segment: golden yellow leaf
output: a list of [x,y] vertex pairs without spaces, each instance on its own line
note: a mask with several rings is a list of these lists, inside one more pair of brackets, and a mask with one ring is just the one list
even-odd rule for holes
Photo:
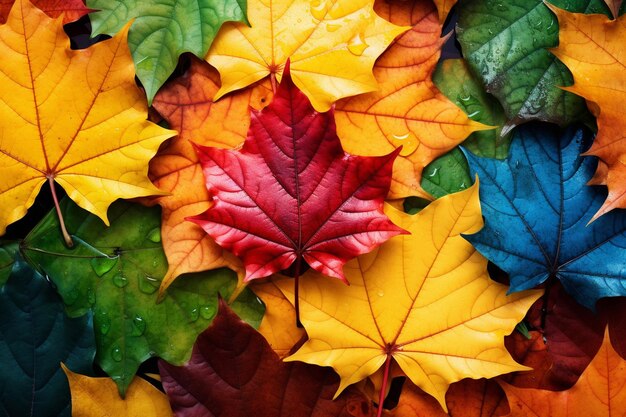
[[[322,278],[310,271],[302,278],[300,290],[301,320],[310,338],[302,348],[285,360],[297,360],[334,368],[341,378],[338,394],[348,386],[376,372],[384,363],[386,368],[393,359],[413,382],[435,398],[445,408],[445,394],[450,384],[466,377],[487,378],[509,372],[528,369],[513,360],[504,345],[504,336],[512,331],[534,301],[541,295],[541,291],[528,291],[506,295],[507,287],[490,279],[487,270],[487,261],[460,235],[476,233],[483,225],[478,196],[478,184],[466,190],[437,200],[413,217],[388,207],[386,213],[396,224],[413,234],[394,237],[372,252],[361,256],[346,264],[344,271],[350,285]],[[279,282],[280,289],[293,299],[292,286]]]
[[389,198],[401,198],[409,196],[431,197],[421,188],[420,181],[423,168],[436,158],[456,146],[474,131],[489,128],[469,119],[464,112],[442,94],[432,82],[431,75],[439,58],[441,46],[445,40],[440,38],[441,28],[435,7],[430,0],[418,0],[414,2],[378,2],[375,9],[378,14],[398,25],[412,25],[413,29],[400,36],[375,64],[374,73],[379,83],[379,91],[337,101],[335,112],[338,134],[346,151],[354,154],[375,156],[387,154],[400,146],[404,147],[395,162],[393,178]]
[[127,48],[126,31],[110,40],[97,44],[86,50],[71,50],[69,40],[63,30],[62,18],[51,19],[26,0],[17,0],[6,23],[0,27],[0,159],[0,233],[4,232],[6,226],[24,216],[45,180],[58,182],[78,205],[98,216],[108,225],[106,210],[113,200],[161,193],[147,178],[148,162],[163,141],[175,133],[147,121],[147,106],[145,97],[135,84],[133,63]]
[[592,180],[592,184],[605,184],[608,188],[608,196],[604,204],[596,214],[593,219],[615,208],[626,208],[626,122],[623,115],[623,108],[626,101],[626,48],[624,48],[626,36],[626,14],[614,20],[602,15],[588,15],[573,13],[551,6],[559,21],[559,46],[551,50],[573,73],[575,84],[564,89],[582,96],[587,100],[588,105],[597,118],[598,134],[588,154],[601,158],[599,170]]
[[375,14],[372,7],[374,0],[249,0],[248,5],[248,17],[251,27],[241,23],[225,23],[207,55],[207,60],[220,71],[222,85],[216,96],[217,99],[230,92],[247,86],[270,75],[280,82],[285,64],[290,59],[290,73],[294,82],[307,96],[317,111],[326,111],[339,98],[376,90],[377,84],[372,72],[373,63],[395,37],[407,29],[393,25]]
[[74,373],[62,364],[63,369],[69,381],[72,403],[72,417],[79,417],[169,417],[173,415],[167,396],[149,383],[136,376],[128,389],[124,400],[120,397],[115,383],[109,378],[94,378]]
[[289,355],[290,351],[295,345],[305,334],[304,329],[296,327],[296,316],[294,307],[279,289],[274,280],[264,282],[253,281],[248,287],[262,300],[266,307],[265,313],[258,330],[265,338],[271,347],[281,359]]
[[250,122],[250,108],[259,109],[271,101],[271,91],[268,85],[261,85],[232,94],[215,103],[211,100],[219,87],[219,76],[216,70],[203,61],[194,58],[187,73],[164,86],[155,97],[153,105],[172,127],[180,132],[150,163],[150,177],[158,188],[170,194],[151,200],[162,206],[162,233],[164,250],[168,260],[168,271],[162,281],[161,293],[181,274],[207,270],[225,266],[238,272],[241,283],[245,274],[240,260],[222,248],[196,224],[184,219],[207,211],[211,204],[200,164],[192,143],[223,148],[234,148],[245,140]]

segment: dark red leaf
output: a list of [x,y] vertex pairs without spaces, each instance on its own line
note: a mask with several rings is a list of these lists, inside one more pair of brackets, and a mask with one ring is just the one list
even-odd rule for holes
[[282,362],[267,343],[261,334],[240,319],[221,300],[218,314],[209,328],[197,338],[189,364],[181,367],[173,366],[163,361],[159,362],[162,382],[176,416],[181,417],[196,416],[245,417],[342,417],[354,416],[365,417],[373,416],[375,411],[370,401],[358,390],[351,387],[333,402],[332,398],[337,389],[339,380],[331,368],[323,368],[299,362]]
[[306,96],[299,91],[286,71],[271,104],[261,111],[252,111],[248,136],[241,151],[196,146],[214,205],[204,213],[189,219],[200,225],[220,245],[243,259],[247,280],[263,277],[287,268],[301,257],[311,267],[326,275],[345,280],[341,267],[350,259],[366,252],[403,231],[392,223],[383,213],[383,201],[389,189],[393,162],[399,151],[380,157],[351,156],[345,153],[336,134],[333,112],[319,113],[314,110]]

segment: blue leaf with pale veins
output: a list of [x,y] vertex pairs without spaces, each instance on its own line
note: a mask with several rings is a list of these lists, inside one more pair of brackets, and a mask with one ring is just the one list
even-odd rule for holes
[[549,279],[559,279],[567,291],[581,304],[593,310],[599,297],[626,296],[626,213],[617,210],[587,225],[606,197],[605,188],[585,185],[593,175],[597,163],[595,158],[579,156],[588,146],[589,137],[581,130],[570,129],[563,131],[544,125],[520,127],[515,134],[508,159],[503,161],[477,157],[465,151],[473,175],[478,174],[481,183],[480,194],[485,226],[479,233],[466,237],[483,255],[510,274],[511,284],[510,293],[535,287]]

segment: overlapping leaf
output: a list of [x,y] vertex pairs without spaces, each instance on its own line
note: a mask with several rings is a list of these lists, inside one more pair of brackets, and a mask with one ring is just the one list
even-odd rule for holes
[[125,31],[113,39],[99,43],[86,50],[71,50],[60,19],[52,20],[26,0],[17,0],[6,24],[0,27],[0,85],[0,170],[0,233],[4,233],[5,227],[23,216],[45,181],[59,183],[76,203],[100,217],[107,224],[107,208],[116,199],[158,194],[159,190],[152,185],[147,177],[148,161],[155,153],[160,144],[174,133],[146,121],[147,111],[144,97],[134,82],[134,73],[126,45]]
[[65,315],[62,301],[45,278],[20,259],[13,264],[11,275],[6,284],[0,290],[0,367],[2,374],[0,381],[0,414],[7,416],[70,417],[70,393],[67,381],[60,367],[61,361],[84,373],[90,373],[95,352],[92,320],[90,316],[71,319]]
[[380,157],[351,156],[345,153],[336,135],[332,110],[326,113],[316,112],[305,95],[297,89],[286,71],[271,104],[259,112],[253,112],[248,138],[240,151],[196,146],[210,193],[214,199],[214,205],[204,213],[189,219],[199,224],[220,245],[243,259],[247,281],[266,276],[294,265],[298,274],[301,260],[320,272],[345,281],[342,268],[346,261],[366,252],[402,231],[383,214],[383,201],[389,188],[392,167],[397,151]]
[[457,0],[434,0],[434,2],[437,7],[439,19],[440,23],[442,24],[445,22],[448,15],[453,6],[456,4]]
[[72,399],[72,417],[137,417],[141,416],[160,417],[172,417],[172,412],[166,395],[142,378],[136,377],[129,386],[124,399],[119,396],[115,383],[108,378],[92,378],[73,372],[64,366],[63,369],[69,381]]
[[[22,247],[30,262],[38,266],[55,284],[71,316],[78,316],[90,310],[94,311],[94,324],[98,349],[96,361],[113,378],[122,394],[126,391],[139,365],[149,357],[157,355],[174,363],[181,363],[188,359],[195,337],[205,329],[216,313],[218,292],[226,297],[233,291],[235,281],[232,273],[224,269],[184,278],[173,284],[161,303],[156,304],[158,287],[167,267],[160,241],[160,213],[158,208],[148,208],[123,202],[116,203],[110,210],[112,226],[107,228],[95,217],[82,210],[68,200],[60,202],[68,229],[74,235],[75,245],[73,249],[66,248],[58,233],[58,219],[52,212],[30,233]],[[256,323],[260,320],[260,306],[249,294],[247,299],[236,302],[238,311],[249,320]]]
[[[567,68],[546,49],[557,44],[559,24],[542,0],[467,0],[460,9],[457,32],[464,56],[474,71],[481,79],[487,91],[499,99],[511,124],[517,124],[532,120],[548,121],[564,125],[579,120],[585,113],[585,103],[578,97],[559,88],[572,84],[572,77]],[[608,13],[608,9],[602,0],[554,0],[553,3],[573,11],[589,13]]]
[[508,160],[502,161],[477,157],[466,151],[471,170],[481,178],[481,202],[486,222],[483,230],[468,238],[480,252],[511,276],[511,292],[535,287],[549,279],[559,279],[567,291],[581,304],[593,310],[598,298],[626,295],[626,272],[621,261],[626,242],[626,216],[607,215],[591,224],[587,224],[605,199],[601,189],[585,185],[595,169],[595,158],[579,156],[585,148],[588,137],[580,130],[569,129],[563,133],[546,125],[517,128]]
[[162,233],[164,250],[168,260],[168,271],[160,284],[164,291],[179,274],[207,270],[225,266],[237,271],[243,280],[243,269],[240,261],[219,246],[196,224],[185,220],[186,217],[196,215],[208,209],[211,205],[200,163],[191,142],[202,145],[229,148],[237,147],[245,140],[250,122],[250,108],[259,109],[271,101],[272,95],[268,85],[264,85],[234,93],[213,104],[212,98],[219,87],[219,74],[207,64],[194,58],[188,71],[182,76],[165,86],[155,97],[154,106],[173,128],[181,133],[150,162],[150,177],[158,188],[171,194],[154,199],[162,208]]
[[[465,377],[489,377],[526,368],[513,361],[503,344],[504,335],[510,333],[540,292],[529,292],[505,296],[507,287],[490,280],[486,270],[487,262],[460,234],[478,232],[482,225],[477,185],[468,190],[441,198],[413,217],[390,208],[386,211],[392,220],[411,232],[411,236],[397,236],[367,255],[363,255],[346,265],[345,272],[351,286],[345,286],[334,280],[320,279],[310,272],[303,277],[300,290],[301,319],[310,339],[290,359],[332,367],[341,377],[340,392],[346,387],[372,374],[393,358],[412,381],[435,398],[445,408],[445,394],[450,384]],[[293,297],[289,286],[279,282],[282,291]]]
[[257,296],[262,300],[266,307],[266,310],[258,330],[263,336],[271,347],[281,359],[289,355],[292,349],[306,334],[303,329],[294,325],[297,320],[295,310],[293,306],[280,290],[274,281],[264,282],[253,283],[250,287]]
[[626,100],[626,78],[623,73],[626,63],[626,53],[623,47],[626,36],[626,17],[624,16],[612,21],[606,16],[573,14],[553,7],[552,9],[557,16],[561,27],[559,34],[560,39],[558,47],[551,51],[570,68],[574,74],[575,85],[566,89],[586,98],[595,110],[598,126],[598,134],[592,147],[588,153],[599,157],[603,161],[594,179],[594,183],[607,185],[609,190],[608,198],[595,216],[601,215],[613,209],[626,207],[626,165],[623,160],[626,153],[626,127],[623,116],[623,107]]
[[609,340],[608,332],[606,332],[603,344],[594,359],[581,376],[575,386],[568,390],[559,392],[530,389],[522,389],[513,387],[504,383],[500,383],[506,392],[511,410],[510,417],[525,417],[529,415],[560,417],[569,417],[608,416],[623,412],[626,408],[626,361],[619,356],[612,347]]
[[463,146],[479,156],[502,159],[507,157],[510,143],[510,135],[502,131],[506,121],[503,109],[495,98],[485,92],[477,79],[472,73],[466,61],[462,59],[448,59],[438,65],[433,75],[433,80],[438,89],[464,111],[470,119],[494,127],[493,129],[474,132],[463,142]]
[[407,29],[393,25],[376,15],[372,8],[374,0],[350,0],[346,1],[328,0],[251,0],[248,5],[248,17],[251,27],[240,23],[225,24],[222,32],[210,49],[207,60],[219,70],[222,84],[216,98],[245,87],[268,76],[281,81],[285,64],[289,60],[293,79],[298,88],[305,93],[317,111],[327,111],[337,99],[376,90],[378,85],[371,71],[374,62],[395,37]]
[[137,74],[143,85],[150,103],[159,89],[175,69],[180,55],[185,52],[190,52],[201,58],[205,56],[218,31],[224,22],[235,21],[246,23],[246,0],[162,0],[158,1],[144,0],[87,0],[87,6],[97,11],[90,14],[93,35],[104,34],[115,35],[130,21],[134,19],[129,35],[128,42],[135,64]]
[[375,92],[339,101],[336,105],[337,132],[346,150],[351,153],[365,155],[383,155],[402,145],[402,150],[395,164],[390,198],[413,196],[429,197],[420,186],[420,178],[424,167],[434,159],[456,146],[472,132],[485,127],[468,119],[466,115],[437,90],[431,80],[431,74],[435,67],[444,40],[440,39],[441,27],[432,2],[424,0],[413,2],[392,1],[388,3],[382,2],[376,3],[376,12],[396,24],[411,25],[412,29],[404,34],[383,54],[374,67],[374,72],[380,88]]
[[[63,23],[65,24],[77,20],[81,17],[89,12],[89,10],[85,5],[83,0],[33,0],[33,4],[43,11],[51,17],[58,17],[62,15],[64,16]],[[15,0],[0,0],[0,23],[5,23],[9,14],[11,8],[15,2]]]
[[9,277],[11,273],[15,259],[15,256],[18,250],[18,244],[15,242],[0,242],[0,288],[5,284]]
[[369,400],[357,390],[350,390],[334,401],[332,397],[338,384],[336,375],[329,369],[298,363],[283,363],[259,333],[238,318],[222,301],[219,312],[212,325],[199,336],[189,363],[182,367],[175,367],[163,361],[159,363],[163,385],[170,399],[174,411],[178,417],[205,415],[223,415],[233,417],[248,417],[253,415],[260,417],[336,417],[349,416],[368,417],[373,416],[374,410]]

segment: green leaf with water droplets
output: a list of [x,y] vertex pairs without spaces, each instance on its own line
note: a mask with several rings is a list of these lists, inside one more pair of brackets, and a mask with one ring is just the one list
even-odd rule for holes
[[[479,76],[487,91],[498,98],[504,109],[510,126],[533,120],[541,120],[565,125],[589,116],[583,99],[557,87],[570,85],[574,82],[571,73],[559,60],[546,49],[558,45],[558,23],[556,18],[544,4],[542,0],[467,0],[460,3],[457,33],[465,57],[473,71]],[[551,0],[550,3],[573,12],[596,13],[610,13],[603,0]]]
[[[92,320],[89,314],[79,318],[67,318],[62,301],[48,281],[21,259],[11,258],[7,282],[0,290],[0,369],[2,373],[0,380],[0,416],[69,417],[71,413],[70,392],[67,380],[60,366],[61,361],[77,372],[91,375],[95,348]],[[0,247],[0,256],[4,267],[7,253],[12,251],[15,256],[16,245]]]
[[478,131],[473,133],[463,142],[463,146],[478,156],[505,159],[507,156],[510,143],[510,134],[501,135],[506,121],[504,111],[496,98],[485,92],[482,86],[472,73],[464,59],[449,59],[439,63],[433,75],[433,80],[441,92],[463,110],[469,118],[487,125],[496,127],[495,129]]
[[0,288],[5,284],[11,273],[11,270],[15,261],[15,256],[18,250],[18,246],[17,242],[0,242]]
[[422,188],[434,197],[437,198],[466,189],[473,184],[472,178],[470,177],[468,164],[466,158],[458,147],[438,158],[427,166],[423,172],[421,183]]
[[[24,240],[23,251],[29,262],[48,276],[56,285],[70,315],[76,317],[93,310],[97,349],[96,362],[116,381],[121,395],[125,392],[140,364],[151,356],[158,356],[171,363],[182,364],[189,358],[193,344],[198,334],[208,326],[216,313],[218,292],[227,299],[236,286],[236,277],[232,271],[224,269],[184,276],[176,280],[170,287],[162,302],[157,303],[158,289],[168,266],[159,239],[155,238],[154,230],[159,228],[161,215],[158,207],[149,208],[125,202],[117,202],[109,208],[110,227],[105,227],[101,220],[85,211],[67,199],[61,202],[62,211],[75,245],[71,250],[65,246],[58,232],[58,218],[55,212],[49,213]],[[245,320],[258,327],[264,308],[250,292],[245,291],[231,307]]]
[[89,14],[93,36],[101,34],[113,35],[120,31],[128,21],[135,19],[129,31],[128,41],[135,65],[137,75],[144,87],[150,104],[159,89],[175,69],[180,55],[185,52],[191,52],[201,59],[205,57],[209,48],[222,24],[227,21],[237,21],[246,23],[246,0],[87,0],[86,5],[95,11]]

